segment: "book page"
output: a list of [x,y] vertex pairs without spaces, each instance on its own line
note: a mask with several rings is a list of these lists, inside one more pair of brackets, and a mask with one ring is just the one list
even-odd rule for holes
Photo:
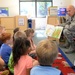
[[51,37],[59,39],[61,35],[63,28],[64,27],[58,26],[50,25],[48,24],[46,28],[46,35]]
[[55,27],[56,26],[52,25],[47,24],[46,28],[46,32],[45,30],[47,36],[52,36],[53,33],[55,29]]
[[52,35],[52,37],[57,38],[59,39],[61,35],[63,29],[64,28],[60,26],[56,26],[54,31]]

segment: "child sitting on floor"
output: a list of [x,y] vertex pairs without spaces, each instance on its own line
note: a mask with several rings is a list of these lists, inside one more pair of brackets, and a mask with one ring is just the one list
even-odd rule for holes
[[[31,69],[30,75],[58,75],[62,75],[61,71],[51,66],[54,61],[56,58],[58,54],[58,49],[55,43],[56,42],[50,41],[47,39],[45,40],[41,40],[43,41],[39,42],[36,48],[36,52],[38,59],[38,61],[40,65],[36,66]],[[38,73],[39,73],[40,74],[38,74]]]
[[[13,59],[13,55],[12,53],[9,59],[8,67],[10,71],[12,74],[13,75],[14,75],[14,68],[13,63],[14,65]],[[14,43],[18,37],[19,38],[27,39],[27,38],[24,32],[18,31],[14,34]],[[33,66],[38,65],[38,61],[34,60],[33,60],[32,64],[33,62]],[[20,44],[19,42],[18,46]],[[16,45],[16,47],[17,47],[17,46]]]
[[25,38],[18,37],[17,39],[16,37],[13,47],[13,54],[14,68],[14,75],[30,75],[30,69],[32,68],[33,64],[32,60],[33,62],[32,58],[27,54],[30,52],[30,44],[29,40],[28,40]]
[[31,46],[31,50],[29,54],[32,58],[35,58],[36,56],[36,45],[34,43],[33,38],[34,34],[34,30],[32,28],[28,28],[28,29],[24,31],[27,37],[27,38],[30,42]]

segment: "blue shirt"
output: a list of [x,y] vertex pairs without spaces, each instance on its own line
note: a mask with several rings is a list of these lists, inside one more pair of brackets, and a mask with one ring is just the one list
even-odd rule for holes
[[6,44],[2,44],[1,48],[0,49],[0,55],[4,61],[7,66],[9,58],[9,57],[11,53],[12,49],[11,47]]
[[61,71],[53,67],[49,66],[36,66],[32,68],[30,74],[31,75],[61,75]]

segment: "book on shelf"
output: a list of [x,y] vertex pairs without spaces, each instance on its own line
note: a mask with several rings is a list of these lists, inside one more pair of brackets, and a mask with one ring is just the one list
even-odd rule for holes
[[60,39],[60,38],[63,28],[62,26],[56,26],[49,24],[48,23],[46,27],[46,31],[45,31],[47,36],[49,36],[55,38]]

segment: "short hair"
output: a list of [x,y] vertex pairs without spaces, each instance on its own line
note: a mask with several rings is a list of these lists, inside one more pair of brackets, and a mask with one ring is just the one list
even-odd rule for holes
[[27,38],[25,33],[21,31],[17,31],[14,35],[14,39],[13,40],[17,39],[19,37],[23,38]]
[[36,52],[38,59],[38,60],[41,66],[42,65],[52,65],[53,61],[54,61],[58,54],[58,49],[55,43],[56,42],[51,41],[47,39],[45,40],[43,40],[39,42],[36,48]]
[[34,30],[32,28],[28,28],[28,29],[23,32],[25,32],[27,37],[31,34],[29,33],[34,33]]
[[14,35],[18,30],[19,32],[19,27],[18,27],[14,29],[13,31]]
[[0,37],[0,40],[4,43],[7,41],[5,40],[9,40],[11,37],[11,33],[2,33]]

